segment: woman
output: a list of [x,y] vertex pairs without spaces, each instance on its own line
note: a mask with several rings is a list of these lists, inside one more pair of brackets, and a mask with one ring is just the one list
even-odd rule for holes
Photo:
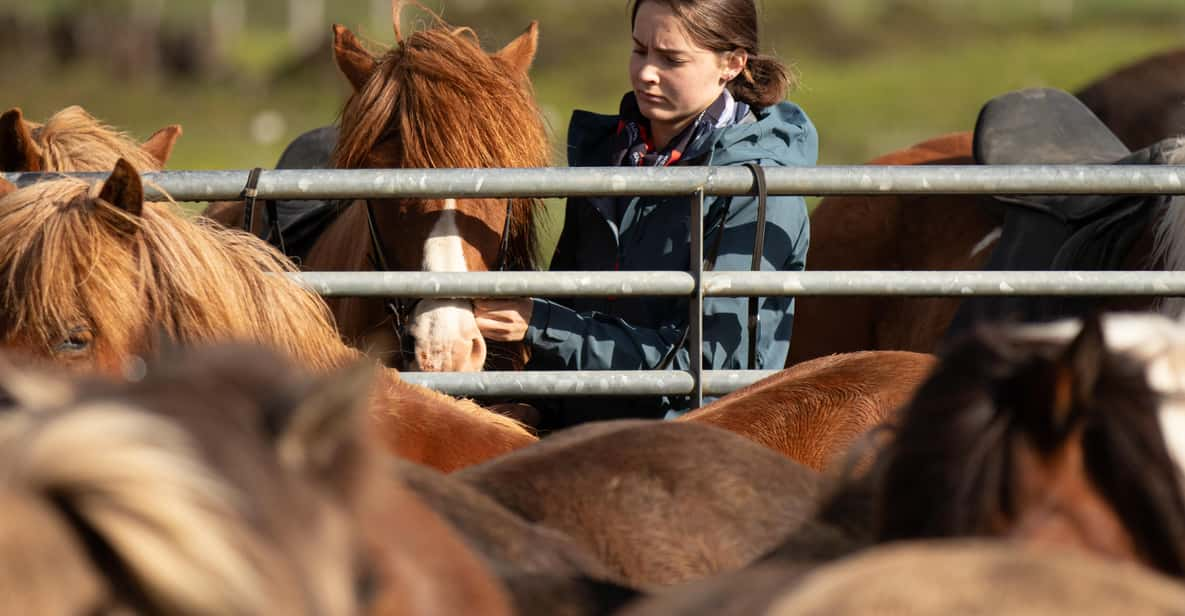
[[[629,67],[632,90],[624,96],[616,117],[575,111],[568,130],[570,166],[743,165],[752,161],[764,166],[812,165],[817,158],[817,134],[801,108],[782,99],[792,84],[789,71],[773,57],[759,54],[755,0],[635,0],[632,6],[633,51]],[[623,297],[605,298],[484,300],[475,302],[478,326],[489,340],[526,341],[533,350],[529,370],[631,370],[689,366],[688,350],[679,346],[687,322],[686,298]],[[564,228],[551,265],[551,270],[688,270],[690,230],[688,197],[573,198],[568,201]],[[713,369],[782,368],[788,352],[793,314],[792,297],[761,298],[756,365],[748,367],[747,298],[712,298],[705,301],[702,364]],[[705,253],[709,258],[721,232],[714,270],[750,270],[758,208],[755,196],[711,198],[704,206]],[[762,270],[802,271],[809,240],[808,215],[801,197],[770,197],[768,203]],[[689,397],[656,399],[562,400],[544,409],[544,422],[549,428],[614,417],[670,417],[689,410]]]

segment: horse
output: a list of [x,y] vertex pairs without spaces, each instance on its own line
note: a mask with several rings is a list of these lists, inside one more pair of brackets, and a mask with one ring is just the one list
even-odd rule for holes
[[1019,545],[1045,552],[1075,551],[1075,558],[1105,558],[1110,565],[1135,564],[1178,579],[1185,576],[1185,503],[1181,488],[1180,400],[1185,393],[1185,327],[1156,315],[1138,314],[1022,327],[982,325],[952,343],[914,397],[898,411],[896,424],[867,471],[841,479],[822,499],[814,515],[751,566],[691,585],[676,586],[638,604],[629,614],[701,614],[706,605],[719,614],[765,613],[775,601],[839,560],[893,542],[979,539]]
[[[0,501],[5,504],[6,522],[0,533],[0,582],[7,608],[26,613],[82,613],[295,614],[408,613],[447,614],[470,609],[497,614],[511,613],[502,587],[446,525],[385,471],[384,457],[363,426],[372,367],[365,362],[315,377],[283,356],[256,346],[221,345],[196,349],[171,349],[134,380],[114,381],[4,368],[0,382],[11,405],[0,416]],[[59,393],[52,401],[42,395],[47,382]]]
[[641,591],[630,586],[588,549],[564,533],[540,523],[530,522],[461,479],[411,462],[395,460],[394,474],[424,503],[450,523],[464,541],[494,572],[509,594],[517,615],[540,614],[594,615],[609,613],[642,595]]
[[619,420],[588,423],[553,433],[535,445],[454,474],[529,522],[562,532],[582,546],[628,586],[644,590],[700,578],[745,565],[773,547],[811,515],[823,490],[824,479],[819,473],[772,450],[726,430],[699,423],[650,420]]
[[894,412],[910,398],[934,365],[935,357],[929,354],[891,351],[866,351],[825,356],[795,365],[682,416],[675,420],[713,425],[745,436],[815,470],[825,471],[846,460],[848,449],[875,428],[891,422]]
[[[997,251],[1014,228],[1021,228],[1023,207],[1007,204],[1017,199],[991,200],[969,195],[898,195],[881,197],[826,197],[811,216],[814,238],[807,262],[820,270],[980,270],[1016,252],[1016,241]],[[1012,92],[986,104],[976,132],[987,136],[959,133],[931,140],[871,161],[875,164],[942,165],[1048,163],[1052,164],[1130,162],[1177,164],[1185,160],[1185,149],[1172,138],[1133,154],[1085,107],[1055,90]],[[968,306],[961,321],[955,318],[965,301],[954,297],[922,298],[896,297],[801,297],[796,318],[802,327],[797,327],[787,366],[830,353],[858,350],[887,349],[933,352],[952,324],[965,326],[974,311]],[[1108,250],[1126,250],[1126,257],[1105,267],[1124,270],[1181,269],[1180,209],[1171,204],[1166,208],[1148,207],[1138,234]],[[1158,309],[1173,315],[1181,310],[1182,302],[1173,298],[1160,303],[1138,298],[1108,298],[1106,306],[1115,310]],[[1081,198],[1040,198],[1025,200],[1058,213],[1089,207],[1091,202]],[[984,313],[1005,312],[997,307],[1011,301],[1010,310],[1021,311],[1016,300],[976,300],[976,306],[997,305]],[[1053,317],[1079,315],[1082,305],[1069,309],[1067,304],[1054,309]],[[1004,265],[992,269],[1035,269],[1027,265]],[[1108,211],[1122,210],[1128,204],[1120,203]],[[1099,269],[1095,264],[1075,268]]]
[[[527,73],[537,48],[537,23],[496,53],[484,53],[471,29],[449,27],[438,19],[435,25],[403,37],[397,22],[400,1],[393,5],[397,46],[376,56],[364,48],[348,28],[334,25],[335,62],[354,90],[341,113],[336,144],[328,160],[331,168],[465,168],[549,166],[551,152],[542,114],[536,104]],[[541,202],[536,199],[407,199],[361,199],[336,205],[332,220],[300,258],[302,268],[311,271],[367,271],[371,270],[442,271],[535,270],[539,250],[534,219]],[[350,343],[388,357],[391,365],[427,371],[478,371],[487,363],[487,343],[479,334],[468,299],[426,299],[413,304],[376,298],[334,298],[329,302],[341,331]],[[499,345],[489,357],[513,368],[525,365],[525,345]],[[222,204],[207,213],[225,222],[242,221],[241,207]],[[414,349],[409,349],[407,337],[415,338]]]
[[1185,591],[1179,582],[1139,567],[1121,566],[1072,554],[1047,552],[968,540],[956,542],[911,542],[879,548],[817,571],[786,591],[760,614],[775,616],[814,614],[854,615],[858,614],[935,616],[956,613],[1013,614],[1020,616],[1045,616],[1068,613],[1099,616],[1126,612],[1136,605],[1141,613],[1166,615],[1179,613]]
[[109,172],[120,158],[127,160],[140,172],[159,171],[164,167],[182,133],[180,125],[170,125],[157,131],[142,143],[138,144],[128,135],[102,123],[79,106],[70,106],[54,114],[43,124],[32,123],[24,119],[22,111],[17,107],[0,114],[0,171],[9,172]]
[[[107,181],[93,185],[70,177],[39,183],[9,193],[0,200],[0,231],[7,239],[0,251],[0,343],[5,349],[81,369],[116,375],[135,372],[156,351],[161,334],[182,344],[231,340],[255,342],[274,348],[312,370],[331,370],[357,360],[360,352],[343,343],[323,299],[292,281],[293,264],[259,238],[202,220],[185,218],[174,203],[145,203],[140,176],[127,161],[120,161]],[[396,371],[388,370],[374,383],[371,425],[394,453],[448,472],[533,443],[537,438],[516,422],[470,403],[401,381]]]
[[1168,137],[1185,134],[1185,84],[1180,77],[1185,69],[1185,49],[1174,49],[1143,58],[1123,66],[1089,83],[1076,91],[1075,95],[1103,121],[1130,150],[1140,150]]

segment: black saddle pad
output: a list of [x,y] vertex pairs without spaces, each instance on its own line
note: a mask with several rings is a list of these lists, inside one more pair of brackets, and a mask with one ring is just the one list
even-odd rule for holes
[[[1051,196],[1001,196],[992,198],[1005,206],[1005,219],[1001,235],[984,270],[992,271],[1108,270],[1121,267],[1135,241],[1139,238],[1154,215],[1168,200],[1162,196],[1088,195],[1059,195]],[[979,164],[1163,164],[1168,153],[1182,145],[1175,138],[1134,153],[1129,151],[1094,114],[1072,95],[1052,88],[1013,92],[989,101],[980,113],[975,131],[974,152]],[[1081,315],[1094,308],[1100,298],[1044,297],[973,297],[963,302],[947,335],[963,331],[976,322],[990,320],[1039,321]]]
[[[278,226],[283,242],[273,234],[270,224],[263,238],[282,250],[291,258],[299,262],[306,256],[318,237],[341,212],[342,204],[336,201],[316,200],[278,200],[274,202]],[[332,154],[338,135],[337,126],[326,126],[309,131],[301,135],[286,148],[276,165],[276,169],[320,169],[329,168]]]

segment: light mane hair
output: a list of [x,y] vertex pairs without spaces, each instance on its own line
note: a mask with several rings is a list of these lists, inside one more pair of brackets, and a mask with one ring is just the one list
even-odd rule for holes
[[104,171],[112,169],[120,158],[124,158],[141,173],[161,170],[161,164],[156,158],[144,150],[132,136],[103,123],[79,106],[71,106],[57,112],[43,124],[30,123],[33,138],[39,148],[44,169],[63,172]]
[[16,490],[44,499],[53,499],[107,544],[152,602],[170,613],[203,614],[230,614],[267,613],[269,605],[262,561],[238,493],[202,461],[191,441],[180,427],[166,419],[110,403],[86,405],[70,412],[34,415],[14,413],[0,420],[0,481],[6,491]]
[[200,219],[186,220],[175,203],[145,203],[141,215],[132,215],[97,198],[101,186],[67,178],[29,186],[0,198],[0,281],[0,309],[6,317],[0,327],[0,339],[11,345],[48,349],[67,332],[80,326],[93,328],[99,353],[124,357],[151,349],[132,348],[139,340],[150,346],[159,333],[182,345],[233,340],[261,343],[286,353],[313,370],[333,369],[357,358],[359,353],[342,343],[326,304],[319,296],[288,279],[295,265],[256,237]]
[[[376,69],[364,87],[351,96],[341,114],[339,139],[332,160],[336,168],[379,166],[390,168],[446,168],[549,167],[550,153],[546,127],[528,80],[501,61],[484,53],[472,31],[466,28],[453,29],[438,20],[434,27],[415,32],[376,59]],[[515,199],[507,260],[509,270],[534,269],[538,244],[533,219],[538,199]],[[387,141],[392,145],[382,150],[381,161],[372,156]]]
[[[1159,263],[1163,265],[1163,269],[1169,271],[1185,271],[1185,196],[1174,196],[1156,223],[1154,241],[1151,256],[1151,263]],[[1185,297],[1163,297],[1156,301],[1157,311],[1169,317],[1179,318],[1185,315]],[[1177,165],[1185,165],[1185,137],[1176,139],[1176,147],[1166,154],[1166,164]]]

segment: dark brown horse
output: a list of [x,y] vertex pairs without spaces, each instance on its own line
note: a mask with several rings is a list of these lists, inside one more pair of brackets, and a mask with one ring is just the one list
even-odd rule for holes
[[532,524],[539,524],[566,534],[604,563],[613,574],[633,586],[644,588],[696,579],[745,565],[774,546],[813,512],[823,479],[817,472],[729,431],[698,423],[625,420],[587,424],[552,434],[535,445],[456,474]]
[[936,358],[930,354],[890,351],[870,351],[830,355],[798,364],[680,417],[677,421],[709,424],[735,432],[782,453],[792,459],[820,471],[832,468],[836,462],[846,459],[849,448],[872,429],[890,422],[896,409],[909,400],[933,367]]
[[[5,505],[6,521],[0,534],[0,582],[7,608],[26,613],[66,613],[311,614],[453,614],[468,610],[509,615],[508,599],[491,574],[442,521],[386,473],[382,455],[364,428],[370,367],[362,364],[341,373],[312,378],[280,356],[255,347],[225,346],[190,352],[150,364],[137,381],[123,383],[70,379],[54,374],[27,375],[6,367],[0,377],[6,397],[18,407],[0,415],[0,499]],[[58,393],[47,405],[47,385]]]
[[1138,150],[1147,147],[1165,138],[1185,134],[1185,72],[1185,49],[1176,49],[1138,60],[1122,67],[1084,86],[1075,93],[1116,135],[1129,149]]
[[691,586],[670,589],[630,614],[693,614],[708,608],[719,614],[764,613],[776,599],[806,580],[821,565],[873,545],[899,541],[977,537],[1005,539],[1045,551],[1073,550],[1113,561],[1138,563],[1179,578],[1185,576],[1185,502],[1171,444],[1176,438],[1165,416],[1181,413],[1175,400],[1184,386],[1182,328],[1153,315],[1108,321],[1107,330],[1120,349],[1157,348],[1138,356],[1106,347],[1098,320],[1019,329],[983,328],[952,345],[912,401],[899,411],[898,427],[869,472],[840,484],[812,518],[754,567]]

